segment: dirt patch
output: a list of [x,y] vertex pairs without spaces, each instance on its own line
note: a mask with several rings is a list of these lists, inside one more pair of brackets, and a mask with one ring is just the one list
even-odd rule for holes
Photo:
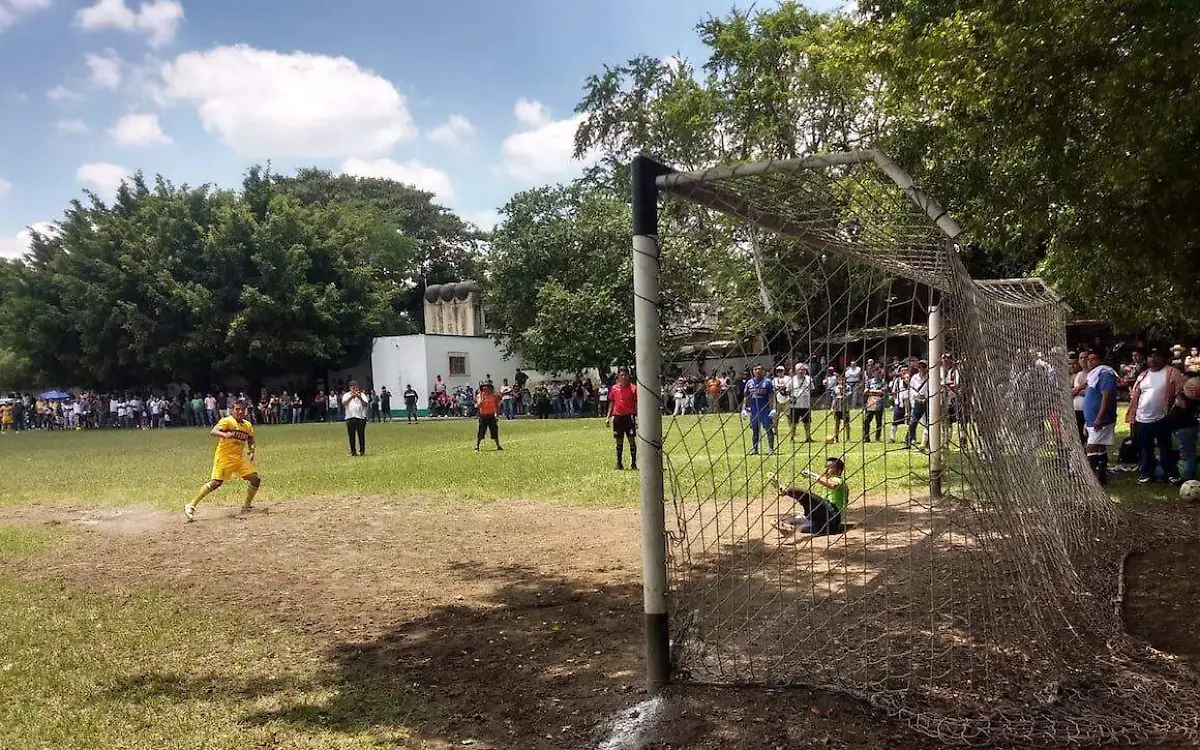
[[[96,589],[126,589],[132,585],[160,586],[203,606],[226,607],[262,618],[269,626],[302,629],[322,651],[333,704],[318,714],[309,707],[286,705],[268,715],[246,715],[243,722],[279,721],[357,731],[393,722],[395,710],[363,697],[407,693],[416,699],[422,738],[460,746],[546,750],[598,747],[611,738],[612,720],[624,720],[629,740],[606,748],[851,748],[912,750],[934,746],[851,699],[818,691],[690,687],[672,692],[646,721],[625,713],[643,701],[637,509],[568,508],[541,503],[447,504],[362,497],[300,499],[271,507],[271,511],[238,518],[235,505],[205,504],[196,523],[185,524],[180,513],[126,509],[118,511],[11,508],[0,510],[0,523],[59,523],[100,532],[65,535],[52,555],[4,563],[9,571],[28,578],[61,580]],[[1190,627],[1200,581],[1200,550],[1157,551],[1129,562],[1127,609],[1131,631],[1189,660],[1200,656],[1200,641]]]
[[1200,666],[1200,630],[1197,626],[1198,606],[1200,599],[1200,544],[1191,543],[1153,549],[1143,554],[1130,557],[1126,567],[1127,589],[1124,613],[1127,631],[1145,640],[1159,650],[1173,655],[1194,668]]
[[70,525],[116,535],[137,535],[160,533],[180,520],[177,514],[155,509],[134,507],[126,508],[106,508],[76,509],[48,506],[0,507],[0,523],[23,524]]

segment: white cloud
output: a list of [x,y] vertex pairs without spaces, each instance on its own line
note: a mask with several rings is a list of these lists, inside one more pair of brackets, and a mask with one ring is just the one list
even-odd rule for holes
[[498,223],[500,218],[498,213],[493,210],[483,210],[485,211],[465,212],[461,212],[460,217],[464,220],[473,224],[483,231],[492,231]]
[[113,51],[109,50],[104,56],[89,54],[85,55],[85,63],[89,69],[91,83],[98,87],[113,90],[119,87],[122,79],[122,62]]
[[456,148],[465,148],[473,143],[477,135],[477,131],[473,124],[465,117],[456,114],[450,116],[448,120],[431,131],[428,136],[430,140],[443,145]]
[[0,32],[17,23],[21,16],[40,10],[48,8],[53,0],[0,0]]
[[149,44],[156,47],[168,43],[173,39],[184,16],[183,8],[179,0],[155,0],[143,3],[135,10],[131,9],[124,0],[97,0],[94,4],[78,11],[75,18],[75,24],[87,30],[97,30],[113,28],[125,31],[144,33]]
[[0,178],[0,198],[4,198],[8,196],[11,192],[12,184],[1,177]]
[[519,122],[531,127],[538,127],[544,125],[549,122],[549,111],[544,105],[539,102],[522,98],[516,104],[514,108],[514,113]]
[[0,237],[0,258],[19,258],[30,251],[32,240],[32,230],[43,235],[52,236],[56,234],[58,230],[56,225],[50,222],[36,222],[29,227],[23,230],[12,237]]
[[100,162],[86,163],[77,168],[76,179],[88,186],[104,201],[111,202],[122,182],[131,177],[133,173],[128,168],[115,164]]
[[387,179],[413,186],[431,193],[443,203],[453,200],[455,193],[449,176],[443,171],[430,167],[415,159],[402,163],[387,159],[366,160],[358,158],[350,158],[342,164],[342,173],[355,176]]
[[402,139],[413,138],[417,133],[403,96],[389,81],[345,58],[297,52],[286,54],[239,45],[183,54],[163,67],[164,97],[194,103],[205,128],[214,133],[241,155],[250,158],[329,158],[382,155]]
[[131,113],[120,118],[117,122],[108,132],[118,146],[127,147],[134,147],[147,146],[172,143],[172,139],[165,135],[161,129],[157,114]]
[[538,102],[521,98],[514,107],[514,115],[527,128],[506,138],[501,145],[502,162],[497,168],[498,172],[523,181],[536,181],[565,177],[579,171],[581,167],[594,162],[596,157],[590,155],[582,160],[573,160],[575,133],[584,116],[578,115],[562,120],[552,120],[546,107]]
[[54,88],[47,91],[47,97],[51,102],[61,103],[71,101],[77,101],[81,99],[81,95],[76,92],[61,85],[59,85]]
[[56,123],[57,129],[60,134],[80,135],[89,133],[90,129],[84,121],[77,119],[71,120],[61,120]]

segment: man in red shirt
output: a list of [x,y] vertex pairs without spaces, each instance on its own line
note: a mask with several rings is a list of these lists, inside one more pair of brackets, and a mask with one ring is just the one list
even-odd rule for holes
[[630,381],[630,374],[628,368],[621,368],[618,372],[617,383],[609,390],[609,407],[605,425],[611,424],[616,445],[617,469],[624,470],[623,455],[625,439],[628,435],[631,460],[631,469],[637,470],[636,424],[637,406],[637,389]]

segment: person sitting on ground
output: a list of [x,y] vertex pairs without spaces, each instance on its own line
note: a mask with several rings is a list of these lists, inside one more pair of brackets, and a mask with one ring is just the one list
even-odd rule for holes
[[780,497],[789,497],[796,501],[804,511],[803,516],[784,516],[775,527],[783,535],[789,535],[798,530],[802,533],[817,535],[842,533],[844,529],[844,514],[849,498],[849,489],[843,477],[845,466],[843,459],[829,456],[825,461],[824,473],[820,474],[806,470],[801,473],[822,488],[820,496],[808,490],[792,487],[783,488],[775,474],[768,480],[777,490]]

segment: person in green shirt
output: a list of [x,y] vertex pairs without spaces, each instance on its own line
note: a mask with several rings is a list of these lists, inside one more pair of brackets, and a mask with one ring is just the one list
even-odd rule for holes
[[803,509],[804,516],[785,516],[778,521],[776,528],[782,535],[789,535],[798,530],[802,533],[817,535],[842,533],[844,529],[844,514],[849,498],[849,490],[844,478],[845,465],[842,459],[830,456],[825,462],[824,473],[820,474],[806,470],[802,472],[804,476],[812,480],[814,488],[820,487],[820,496],[809,490],[793,487],[783,487],[775,474],[767,480],[777,489],[780,497],[788,497],[796,501]]

